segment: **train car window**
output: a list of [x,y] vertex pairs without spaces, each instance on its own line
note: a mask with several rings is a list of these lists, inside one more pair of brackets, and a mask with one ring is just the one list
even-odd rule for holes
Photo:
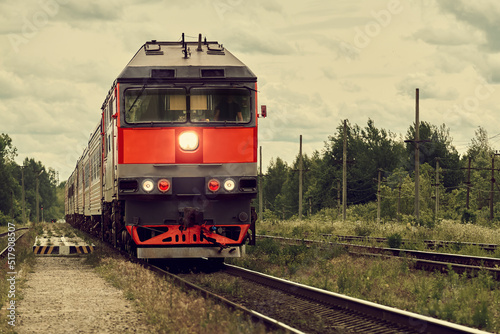
[[190,120],[193,122],[224,122],[247,123],[251,121],[251,100],[250,91],[246,89],[223,89],[215,88],[211,89],[201,88],[192,88],[190,98]]
[[84,168],[84,184],[85,188],[88,188],[90,184],[90,163],[87,161]]
[[113,105],[114,107],[114,99],[112,98],[110,98],[108,108],[108,120],[111,121],[112,119],[113,113],[114,115]]
[[127,89],[125,92],[125,122],[133,124],[141,123],[164,122],[186,122],[187,117],[186,98],[185,89],[146,88],[144,89]]

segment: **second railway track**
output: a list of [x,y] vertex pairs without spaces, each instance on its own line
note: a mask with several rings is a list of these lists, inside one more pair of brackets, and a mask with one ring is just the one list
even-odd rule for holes
[[481,331],[420,315],[311,287],[231,265],[224,265],[221,271],[204,274],[182,274],[182,278],[195,284],[206,286],[208,281],[216,285],[224,281],[231,280],[231,276],[237,277],[238,281],[233,283],[235,291],[224,293],[225,297],[256,311],[262,313],[307,333],[485,333]]
[[263,238],[272,239],[284,242],[314,244],[329,246],[337,245],[346,248],[351,254],[356,255],[384,256],[405,257],[411,258],[415,264],[415,268],[433,271],[436,270],[445,272],[451,269],[458,273],[467,273],[474,274],[480,271],[485,271],[490,273],[496,280],[500,280],[500,259],[496,258],[471,256],[464,255],[421,251],[367,246],[333,242],[324,242],[312,240],[287,238],[274,236],[258,235],[258,237]]

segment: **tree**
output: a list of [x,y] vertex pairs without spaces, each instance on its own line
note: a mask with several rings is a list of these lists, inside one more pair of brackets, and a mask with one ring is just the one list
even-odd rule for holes
[[[281,200],[282,210],[284,210],[286,218],[294,215],[298,215],[299,207],[299,155],[297,155],[293,163],[292,167],[287,174],[287,177],[282,187],[282,191],[281,192],[282,196]],[[310,161],[307,155],[305,153],[302,158],[303,162],[303,208],[303,213],[307,213],[308,202],[304,194],[306,194],[308,187],[310,178],[305,171],[310,169]]]
[[289,168],[287,164],[282,159],[278,157],[275,162],[272,158],[268,167],[267,172],[264,178],[263,186],[264,208],[270,209],[275,212],[281,212],[281,203],[277,202],[278,195],[282,192],[282,187],[286,180],[289,172]]
[[472,168],[470,180],[471,184],[470,205],[471,209],[479,210],[488,205],[489,203],[489,193],[491,185],[491,160],[494,152],[489,143],[487,131],[484,128],[480,127],[475,131],[475,137],[471,139],[471,141],[463,160],[468,162],[469,157],[472,162]]
[[[53,169],[46,169],[40,161],[36,161],[32,158],[26,158],[23,163],[24,167],[25,190],[26,198],[26,206],[30,213],[29,217],[32,221],[36,221],[36,214],[37,210],[36,201],[36,190],[37,178],[38,182],[39,206],[40,204],[39,213],[42,207],[45,213],[50,211],[53,206],[56,205],[57,200],[56,193],[56,188],[57,184],[56,173]],[[49,217],[44,215],[44,220],[46,220],[57,217]],[[39,218],[41,221],[41,212]]]
[[[15,196],[18,192],[19,186],[15,179],[13,174],[16,165],[14,159],[17,154],[17,150],[12,144],[12,139],[6,134],[0,134],[0,213],[4,216],[15,216]],[[5,223],[4,221],[0,221],[0,223]]]
[[[365,203],[376,199],[377,184],[375,181],[378,176],[379,168],[385,172],[389,172],[402,164],[401,156],[404,151],[402,142],[396,139],[396,135],[383,129],[377,129],[374,124],[373,120],[369,119],[366,127],[362,129],[357,125],[352,126],[347,122],[347,159],[349,164],[348,171],[348,203],[354,204],[361,203]],[[325,147],[323,161],[328,173],[327,180],[334,183],[342,178],[343,136],[343,122],[337,129],[337,136],[329,136],[329,142],[325,143]],[[330,186],[330,192],[323,195],[337,197],[337,194],[332,194]]]
[[[462,164],[459,153],[452,144],[452,138],[450,137],[449,130],[444,124],[438,127],[424,121],[420,123],[419,132],[419,137],[421,141],[428,141],[419,144],[420,152],[419,156],[421,164],[427,163],[434,168],[436,168],[436,162],[439,158],[439,165],[444,170],[443,179],[443,183],[447,192],[457,188],[464,180],[464,172],[461,170]],[[414,124],[408,129],[406,137],[407,142],[406,146],[406,150],[408,158],[407,163],[407,170],[410,172],[414,170],[415,162],[415,145],[411,142],[415,137],[415,126]]]

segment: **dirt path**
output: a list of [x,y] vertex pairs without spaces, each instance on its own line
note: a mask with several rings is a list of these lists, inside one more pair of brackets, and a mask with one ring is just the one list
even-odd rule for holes
[[143,333],[150,332],[139,314],[135,310],[131,302],[125,299],[123,292],[115,288],[101,278],[89,266],[82,264],[83,258],[57,257],[38,257],[33,273],[28,274],[27,286],[23,291],[24,298],[19,303],[18,313],[20,322],[16,329],[19,334],[32,333]]

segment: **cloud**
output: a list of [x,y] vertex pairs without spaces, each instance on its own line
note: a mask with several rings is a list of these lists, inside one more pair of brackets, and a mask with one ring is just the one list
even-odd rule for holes
[[493,0],[474,1],[460,0],[445,0],[437,2],[443,12],[451,14],[459,21],[471,26],[481,31],[486,36],[486,41],[483,46],[491,52],[496,52],[500,51],[500,39],[497,37],[500,36],[500,26],[498,23],[498,19],[500,16],[500,2]]
[[437,83],[435,78],[423,73],[410,73],[406,77],[396,84],[396,88],[399,94],[412,97],[415,96],[415,89],[419,88],[421,99],[430,99],[453,100],[458,97],[458,91],[450,85],[448,84],[449,87],[445,87]]
[[251,33],[244,29],[237,29],[224,38],[226,45],[230,45],[230,49],[239,52],[250,54],[282,55],[288,55],[294,53],[294,48],[281,36],[273,34],[261,34]]
[[415,39],[423,41],[430,44],[441,45],[450,45],[452,46],[469,44],[472,42],[476,42],[480,37],[472,32],[465,29],[456,29],[453,27],[444,28],[442,27],[425,27],[420,29],[412,35]]

